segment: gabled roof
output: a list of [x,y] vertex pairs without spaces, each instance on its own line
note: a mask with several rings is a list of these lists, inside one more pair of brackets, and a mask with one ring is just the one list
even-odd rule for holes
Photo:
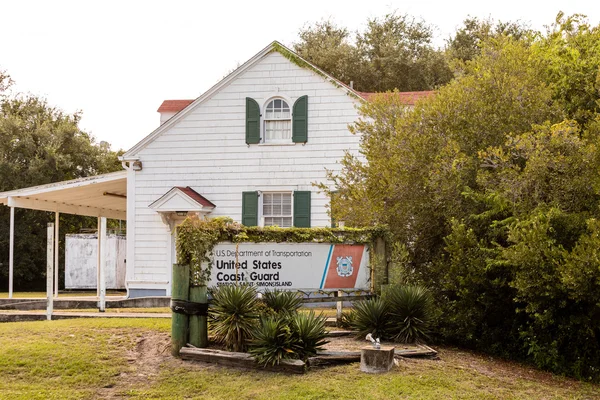
[[196,211],[212,210],[216,207],[215,205],[197,192],[188,186],[189,187],[174,187],[167,192],[158,199],[148,206],[150,208],[159,212]]
[[362,98],[360,94],[311,63],[307,61],[277,41],[274,41],[211,88],[188,105],[176,115],[164,123],[127,151],[120,159],[125,160],[134,159],[137,153],[154,140],[158,136],[169,129],[187,115],[196,106],[211,98],[212,94],[213,95],[273,51],[277,51],[289,59],[293,59],[296,64],[311,70],[317,74],[320,75],[333,84],[358,99]]
[[413,91],[411,92],[399,92],[377,93],[359,92],[362,98],[366,100],[370,100],[374,96],[380,94],[385,94],[398,96],[401,103],[405,105],[409,105],[412,106],[416,104],[416,102],[422,99],[430,97],[434,95],[435,91]]
[[200,204],[204,207],[212,207],[212,208],[216,207],[216,205],[208,200],[190,187],[189,186],[185,187],[183,187],[177,186],[179,187],[175,187]]
[[[394,95],[398,96],[402,104],[409,106],[414,106],[418,100],[434,95],[435,91],[413,91],[409,92],[390,92]],[[164,100],[157,112],[174,112],[176,113],[184,109],[189,105],[195,101],[193,100],[188,99],[184,100]],[[357,92],[361,98],[368,101],[374,96],[382,93],[370,92]]]
[[161,113],[164,112],[178,112],[182,110],[189,105],[195,100],[192,99],[185,100],[164,100],[160,107],[158,108],[157,112]]

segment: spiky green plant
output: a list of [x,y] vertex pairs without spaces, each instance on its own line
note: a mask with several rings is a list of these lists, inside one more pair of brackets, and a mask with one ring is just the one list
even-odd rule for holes
[[294,349],[300,359],[307,361],[308,357],[316,355],[318,351],[322,351],[325,344],[330,342],[326,340],[327,334],[325,327],[326,319],[323,315],[316,315],[312,309],[309,313],[296,313],[291,318],[291,323],[293,334],[295,340]]
[[383,297],[389,308],[389,317],[391,321],[391,327],[389,331],[392,339],[405,343],[412,343],[421,341],[428,338],[433,317],[433,299],[430,292],[423,287],[406,285],[408,286],[394,286],[389,288],[384,292]]
[[241,286],[222,286],[213,291],[213,301],[211,307],[210,313],[212,325],[212,333],[217,341],[224,344],[228,350],[239,352],[246,350],[248,341],[258,323],[257,302],[256,290],[250,286],[243,285]]
[[261,318],[259,326],[254,331],[254,339],[250,342],[249,351],[255,358],[258,363],[264,366],[278,364],[285,359],[295,358],[294,346],[295,342],[288,320],[278,316],[268,316],[270,317]]
[[385,337],[387,334],[390,327],[390,322],[388,314],[388,304],[379,298],[358,301],[353,303],[353,309],[351,313],[350,322],[352,328],[357,331],[357,336],[363,338],[370,333],[375,337]]
[[297,310],[302,306],[302,298],[295,292],[276,289],[271,291],[265,291],[263,294],[263,302],[277,314],[285,314],[290,315],[297,312]]

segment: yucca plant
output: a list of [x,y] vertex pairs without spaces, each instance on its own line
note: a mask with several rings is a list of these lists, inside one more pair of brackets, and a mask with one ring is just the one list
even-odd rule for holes
[[281,315],[284,314],[290,315],[297,312],[297,310],[302,306],[302,298],[295,292],[275,289],[271,291],[265,291],[263,294],[263,302],[277,314]]
[[325,344],[330,342],[326,340],[327,334],[325,327],[326,319],[323,315],[316,315],[312,309],[310,312],[297,313],[291,317],[291,323],[293,334],[295,340],[294,349],[297,354],[298,358],[302,359],[306,361],[308,357],[316,355],[318,351],[322,351]]
[[406,285],[408,286],[394,286],[389,288],[384,292],[383,297],[389,307],[389,314],[392,324],[390,329],[391,339],[405,343],[412,343],[421,341],[429,337],[430,328],[433,318],[433,299],[430,292],[423,287]]
[[228,350],[239,352],[245,351],[247,347],[247,343],[258,323],[257,304],[256,290],[252,287],[243,285],[241,286],[222,286],[212,292],[213,299],[210,311],[210,315],[212,324],[212,332],[217,341],[224,344]]
[[379,298],[358,301],[353,303],[353,309],[351,313],[350,322],[352,328],[357,331],[357,336],[363,338],[370,333],[377,338],[386,337],[387,334],[390,327],[390,321],[388,313],[389,308],[386,302]]
[[258,363],[264,366],[278,364],[285,359],[295,358],[295,353],[294,348],[295,338],[293,337],[291,328],[287,320],[279,316],[268,316],[270,317],[261,318],[259,326],[254,331],[254,337],[249,346],[249,353],[253,355]]

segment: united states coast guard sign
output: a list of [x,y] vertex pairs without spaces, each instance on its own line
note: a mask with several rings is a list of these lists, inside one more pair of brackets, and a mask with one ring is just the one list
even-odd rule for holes
[[255,286],[258,290],[273,289],[346,289],[369,290],[369,253],[366,245],[362,244],[289,243],[242,243],[238,245],[231,243],[222,243],[215,246],[213,253],[213,264],[209,286],[219,286],[240,283]]

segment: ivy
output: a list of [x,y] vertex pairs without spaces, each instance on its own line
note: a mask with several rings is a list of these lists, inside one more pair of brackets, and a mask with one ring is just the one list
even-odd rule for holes
[[388,239],[389,235],[387,227],[381,226],[366,228],[293,228],[265,227],[247,227],[235,222],[229,217],[219,217],[212,219],[203,219],[193,216],[188,218],[178,227],[177,240],[177,256],[178,264],[190,265],[190,285],[195,286],[203,286],[209,281],[212,268],[212,257],[214,247],[220,242],[242,243],[246,242],[259,243],[269,242],[282,243],[320,243],[343,244],[366,244],[370,247],[378,238]]
[[[275,51],[279,53],[293,63],[301,68],[309,69],[318,75],[322,77],[327,81],[338,88],[342,89],[344,87],[340,83],[331,77],[321,70],[317,68],[293,52],[289,50],[277,42],[274,42],[272,52]],[[348,91],[348,94],[360,100],[365,100],[358,95],[353,91]]]

